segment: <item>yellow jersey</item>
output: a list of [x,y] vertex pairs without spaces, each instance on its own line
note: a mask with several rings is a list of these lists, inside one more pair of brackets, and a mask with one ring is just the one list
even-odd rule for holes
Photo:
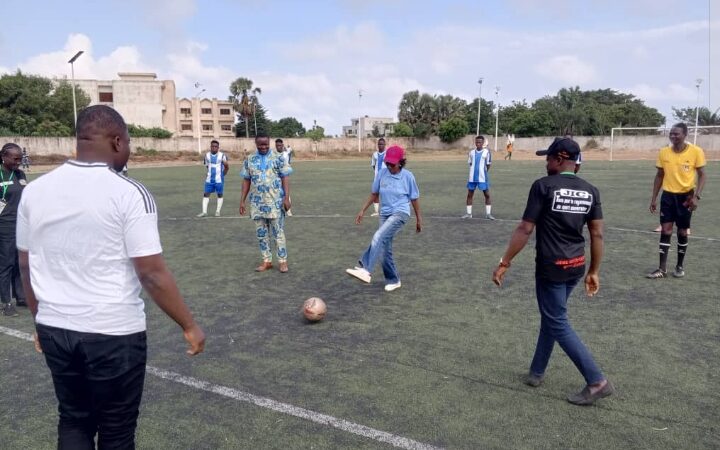
[[656,163],[656,167],[664,170],[664,176],[662,186],[663,191],[674,193],[687,193],[696,187],[696,169],[704,167],[706,163],[704,152],[700,147],[690,143],[685,143],[686,147],[682,152],[674,152],[671,146],[663,147],[660,151]]

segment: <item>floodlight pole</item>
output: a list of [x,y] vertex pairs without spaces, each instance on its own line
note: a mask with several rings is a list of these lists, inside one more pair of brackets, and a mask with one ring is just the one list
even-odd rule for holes
[[76,53],[68,62],[71,66],[72,93],[73,102],[74,122],[74,127],[76,130],[77,122],[77,114],[76,97],[74,77],[74,62],[85,52],[81,50]]
[[480,118],[481,112],[482,90],[482,85],[483,79],[481,76],[478,81],[479,85],[478,109],[477,116],[476,136],[479,135]]
[[[204,88],[196,93],[195,98],[197,105],[197,116],[198,118],[197,123],[198,127],[197,128],[198,136],[197,140],[198,148],[198,154],[202,154],[201,141],[201,126],[200,111],[201,113],[199,95],[207,90]],[[198,88],[202,85],[199,83],[195,83],[195,87]]]
[[700,86],[703,80],[702,78],[698,78],[696,81],[697,95],[696,109],[695,120],[695,126],[694,133],[693,144],[696,144],[698,128],[699,117],[700,95]]
[[358,90],[359,101],[358,118],[357,128],[358,144],[358,152],[360,153],[362,149],[362,144],[361,123],[361,101],[363,93],[362,89]]
[[495,133],[494,152],[497,152],[498,130],[499,120],[499,109],[500,107],[499,102],[499,98],[500,86],[496,86],[495,89],[496,104],[495,106],[496,108]]

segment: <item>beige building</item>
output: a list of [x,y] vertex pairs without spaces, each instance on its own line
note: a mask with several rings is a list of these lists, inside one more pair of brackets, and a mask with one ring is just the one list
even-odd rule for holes
[[177,113],[178,119],[177,136],[187,136],[198,137],[198,130],[201,132],[200,136],[217,138],[222,137],[230,137],[234,136],[233,129],[235,118],[231,102],[216,99],[196,98],[190,99],[182,98],[177,100]]
[[220,138],[235,136],[232,130],[235,117],[232,108],[232,103],[215,99],[177,99],[174,80],[157,80],[157,75],[153,73],[118,73],[118,80],[75,80],[76,84],[90,97],[91,105],[100,104],[111,106],[123,115],[127,123],[149,128],[158,127],[172,132],[175,136],[204,137]]
[[373,136],[373,130],[377,129],[378,135],[381,136],[385,136],[392,133],[395,120],[391,118],[372,117],[364,116],[365,117],[351,119],[351,126],[343,126],[343,135],[346,137],[358,137],[358,128],[362,137],[369,137]]

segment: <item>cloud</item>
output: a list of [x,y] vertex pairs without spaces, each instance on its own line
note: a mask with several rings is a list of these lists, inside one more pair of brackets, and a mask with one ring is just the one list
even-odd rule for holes
[[328,32],[323,33],[312,38],[297,42],[277,44],[272,46],[286,58],[303,61],[310,60],[324,60],[338,58],[351,58],[363,56],[372,56],[383,50],[384,34],[374,23],[364,22],[351,27],[341,25]]
[[108,54],[96,59],[94,55],[92,42],[89,37],[83,34],[70,34],[62,50],[53,51],[36,55],[18,64],[18,68],[24,72],[53,77],[71,77],[71,68],[67,61],[78,51],[83,49],[84,53],[74,62],[75,79],[116,79],[118,72],[154,72],[153,68],[142,61],[141,55],[136,46],[120,46]]
[[562,55],[553,57],[536,65],[534,68],[535,72],[549,80],[556,81],[571,85],[584,85],[594,82],[597,78],[596,71],[592,65],[581,60],[577,56],[569,55]]
[[660,101],[667,101],[694,102],[696,99],[697,91],[691,87],[677,83],[672,83],[662,86],[654,86],[642,83],[625,89],[619,89],[622,91],[631,93],[636,96],[647,102]]
[[193,41],[187,41],[183,50],[170,53],[166,56],[167,67],[166,76],[175,82],[178,96],[193,96],[196,92],[195,83],[199,83],[206,91],[203,95],[225,99],[229,93],[229,86],[235,77],[233,71],[227,67],[208,65],[202,61],[202,54],[209,48],[206,44]]

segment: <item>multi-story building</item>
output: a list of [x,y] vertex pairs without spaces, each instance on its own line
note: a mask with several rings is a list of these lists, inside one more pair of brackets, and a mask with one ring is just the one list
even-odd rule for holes
[[343,126],[343,135],[346,137],[358,137],[358,128],[360,131],[360,135],[364,137],[370,137],[376,135],[381,136],[385,136],[392,133],[395,120],[391,118],[371,117],[367,116],[351,119],[351,126]]
[[177,99],[177,106],[178,126],[176,135],[198,137],[198,131],[202,137],[230,137],[234,136],[233,127],[235,116],[231,102],[205,98],[201,99],[197,98],[190,99],[186,98]]
[[215,99],[177,98],[174,81],[170,80],[157,80],[157,75],[153,73],[118,73],[119,80],[75,80],[76,85],[82,89],[90,98],[92,104],[104,104],[112,107],[122,114],[128,124],[132,124],[148,128],[157,127],[168,130],[176,136],[205,137],[230,137],[234,135],[232,130],[235,119],[231,102]]

